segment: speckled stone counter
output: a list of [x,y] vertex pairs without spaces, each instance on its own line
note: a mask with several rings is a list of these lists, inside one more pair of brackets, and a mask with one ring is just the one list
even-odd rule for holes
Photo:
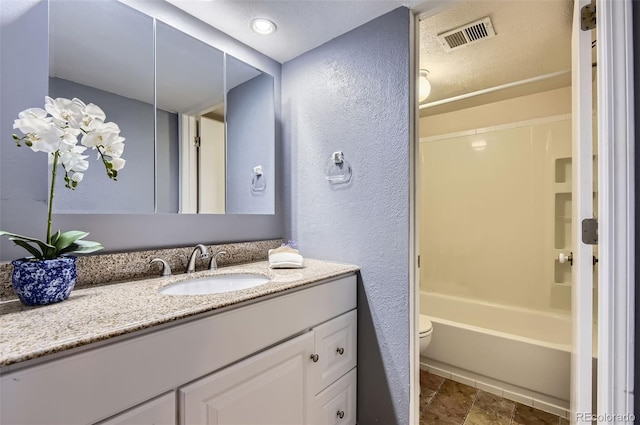
[[[0,371],[10,365],[118,336],[233,305],[241,306],[243,302],[357,271],[358,267],[352,265],[305,259],[303,269],[270,269],[265,261],[220,268],[216,271],[203,271],[188,275],[182,274],[73,290],[68,300],[55,304],[39,307],[27,307],[17,300],[0,301]],[[158,292],[159,288],[175,282],[217,274],[232,274],[237,273],[253,273],[267,276],[271,280],[266,284],[248,289],[213,295],[165,295]]]
[[[193,250],[193,246],[188,247],[166,248],[132,252],[113,253],[79,256],[77,262],[78,278],[75,288],[80,289],[115,282],[127,281],[157,276],[159,272],[159,264],[150,265],[149,261],[154,258],[161,258],[167,261],[174,273],[182,273],[185,269],[188,257]],[[210,254],[226,251],[226,254],[218,258],[218,265],[222,267],[238,264],[266,260],[270,249],[280,247],[282,239],[255,241],[209,245],[205,245]],[[12,264],[3,261],[0,265],[0,301],[18,298],[11,287]],[[198,256],[196,260],[196,270],[206,269],[209,259]]]

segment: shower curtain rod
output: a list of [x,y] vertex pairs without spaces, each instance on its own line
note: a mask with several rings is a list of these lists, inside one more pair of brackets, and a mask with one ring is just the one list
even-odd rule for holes
[[517,81],[468,93],[420,105],[419,109],[427,108],[465,99],[476,96],[501,90],[526,84],[541,81],[570,73],[572,71],[569,69],[539,76],[527,79]]

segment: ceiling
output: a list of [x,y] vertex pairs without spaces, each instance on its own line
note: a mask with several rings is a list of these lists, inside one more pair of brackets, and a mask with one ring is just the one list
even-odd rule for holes
[[[281,63],[285,62],[398,7],[410,7],[419,17],[420,68],[428,69],[432,90],[430,97],[421,106],[421,116],[429,115],[570,85],[572,0],[423,0],[415,1],[343,0],[257,0],[167,0],[168,2]],[[437,35],[487,16],[491,18],[497,36],[447,53],[437,40]],[[549,75],[553,77],[454,102],[449,101],[453,97]],[[250,30],[250,21],[257,17],[268,18],[276,23],[278,31],[268,36],[260,36]],[[444,105],[435,105],[422,109],[425,105],[443,101]]]
[[[420,5],[424,0],[415,1],[399,0],[280,0],[276,1],[214,0],[166,0],[170,3],[249,46],[281,63],[285,63],[291,59],[390,11],[402,6],[412,7]],[[267,36],[255,34],[250,28],[250,21],[257,17],[268,18],[276,24],[277,32]]]
[[[462,102],[466,107],[488,99],[492,101],[570,85],[571,51],[571,31],[573,2],[569,0],[528,0],[522,1],[491,0],[487,1],[460,1],[453,7],[431,16],[423,17],[420,22],[420,69],[428,69],[432,90],[426,104],[441,100],[551,74],[561,74],[554,77],[493,93],[478,98],[435,107],[427,114],[441,113],[448,109],[459,108]],[[437,35],[487,16],[491,18],[496,36],[447,52],[437,39]]]

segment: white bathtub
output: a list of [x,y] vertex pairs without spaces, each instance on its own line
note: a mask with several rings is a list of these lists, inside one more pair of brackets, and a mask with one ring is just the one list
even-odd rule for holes
[[519,401],[546,404],[565,409],[569,407],[570,388],[571,336],[571,317],[567,315],[547,313],[527,309],[475,301],[457,297],[422,291],[420,297],[420,313],[428,316],[433,324],[432,342],[421,359],[422,364],[455,374],[454,379],[475,381],[504,391],[505,397]]

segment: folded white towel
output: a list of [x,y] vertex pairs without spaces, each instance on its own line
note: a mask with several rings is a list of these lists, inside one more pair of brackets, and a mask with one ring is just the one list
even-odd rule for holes
[[299,254],[297,250],[286,246],[278,248],[269,250],[269,264],[270,268],[303,268],[303,257]]

